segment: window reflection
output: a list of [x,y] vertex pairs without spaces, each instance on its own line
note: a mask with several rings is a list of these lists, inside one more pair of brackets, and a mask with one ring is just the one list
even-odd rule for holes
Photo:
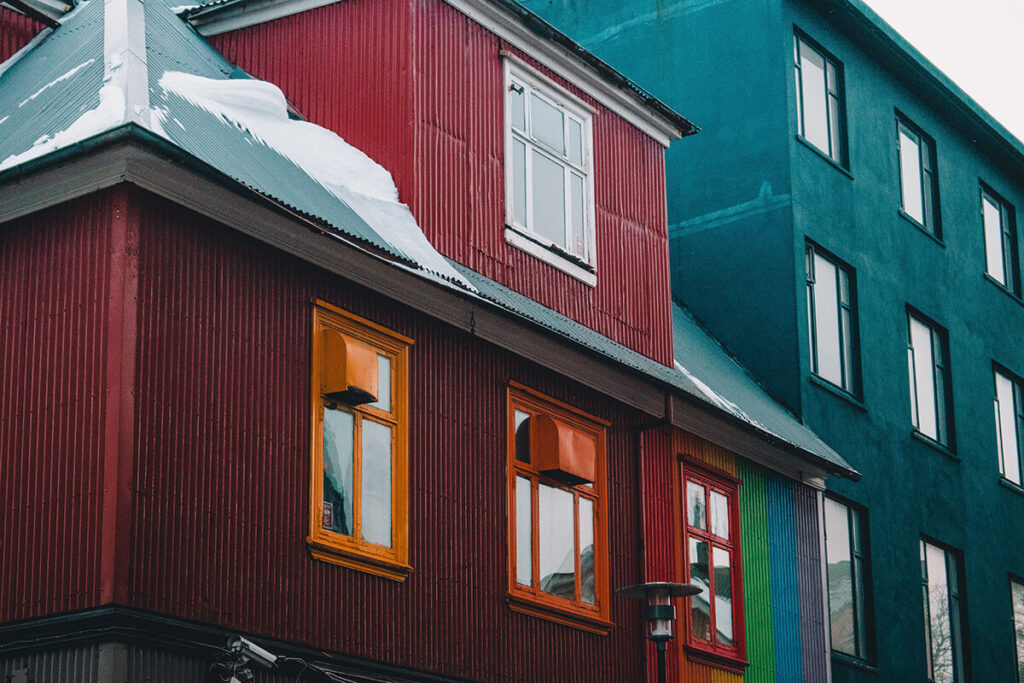
[[689,542],[689,582],[702,588],[701,592],[690,599],[691,611],[691,627],[693,637],[701,640],[710,641],[711,635],[710,589],[709,576],[709,547],[707,542],[691,538]]
[[827,576],[830,616],[832,649],[856,656],[860,654],[857,649],[856,636],[853,571],[847,507],[833,500],[825,497],[824,504],[825,520]]
[[733,646],[732,601],[731,553],[724,549],[715,547],[713,552],[714,564],[715,612],[716,641],[726,646]]
[[523,477],[516,477],[516,578],[518,583],[528,586],[533,584],[532,561],[532,508],[530,480]]
[[392,542],[391,525],[391,428],[363,418],[362,423],[362,538],[369,542],[390,547]]
[[321,527],[327,530],[344,535],[351,535],[353,531],[353,451],[354,416],[348,412],[324,408],[323,447],[323,461],[324,473]]
[[586,498],[579,498],[579,532],[581,581],[580,582],[582,602],[593,605],[595,601],[594,543],[593,512],[593,502]]
[[712,526],[711,530],[713,534],[724,539],[728,540],[730,532],[729,529],[730,524],[729,519],[728,499],[723,495],[713,490],[710,495],[711,507],[711,518]]
[[688,480],[686,485],[687,493],[687,510],[688,524],[702,530],[706,530],[705,491],[704,487],[697,483]]
[[540,484],[539,488],[538,511],[540,589],[547,593],[571,600],[575,599],[575,588],[576,584],[573,509],[573,495],[569,491]]

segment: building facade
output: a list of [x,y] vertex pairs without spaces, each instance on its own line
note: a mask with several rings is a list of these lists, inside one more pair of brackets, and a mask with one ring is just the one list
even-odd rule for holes
[[[0,577],[0,671],[8,681],[225,680],[250,668],[257,680],[474,681],[639,681],[655,671],[639,604],[614,596],[614,588],[654,580],[694,581],[705,591],[681,610],[670,670],[697,680],[765,676],[783,666],[792,680],[827,681],[821,515],[824,481],[858,473],[760,388],[670,297],[663,153],[669,141],[694,132],[688,121],[513,2],[475,2],[229,3],[182,9],[160,2],[116,1],[40,11],[34,21],[0,9],[0,246],[1,498],[9,512]],[[265,670],[224,643],[242,634],[279,657]]]
[[1024,364],[1016,208],[1024,198],[1024,147],[859,0],[674,3],[614,3],[541,0],[527,4],[671,104],[684,100],[703,133],[668,154],[669,213],[674,293],[785,404],[864,473],[859,485],[830,479],[825,510],[834,680],[1024,681],[1022,573],[1020,372]]

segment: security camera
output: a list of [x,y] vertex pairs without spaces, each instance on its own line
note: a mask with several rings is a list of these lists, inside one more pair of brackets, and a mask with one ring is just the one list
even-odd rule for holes
[[236,655],[246,663],[250,661],[269,669],[275,666],[278,657],[244,637],[236,636],[229,640],[228,644],[228,648],[232,654]]

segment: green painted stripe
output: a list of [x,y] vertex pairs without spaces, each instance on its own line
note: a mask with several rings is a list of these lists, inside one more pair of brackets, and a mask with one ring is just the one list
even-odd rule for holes
[[747,659],[750,663],[744,677],[745,683],[775,683],[775,676],[770,572],[769,565],[769,530],[767,517],[766,474],[764,468],[737,458],[738,477],[743,481],[739,491],[744,609]]

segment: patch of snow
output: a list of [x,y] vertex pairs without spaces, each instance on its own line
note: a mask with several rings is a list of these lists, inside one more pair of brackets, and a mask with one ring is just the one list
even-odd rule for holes
[[166,139],[171,140],[166,132],[164,126],[168,113],[166,109],[157,107],[151,107],[149,111],[149,128],[155,133]]
[[180,14],[183,12],[197,8],[201,6],[200,4],[188,4],[186,5],[181,5],[175,6],[170,8],[170,11],[176,14]]
[[29,149],[19,154],[12,155],[0,162],[0,171],[78,142],[110,129],[122,123],[125,116],[125,99],[123,91],[116,86],[106,85],[99,90],[100,102],[96,108],[85,112],[67,128],[52,135],[46,135],[35,141]]
[[62,24],[66,23],[69,20],[86,6],[89,4],[90,0],[83,0],[80,2],[78,2],[72,10],[61,17],[58,21]]
[[256,79],[212,79],[179,72],[166,72],[158,82],[165,92],[174,93],[248,133],[252,137],[289,159],[359,215],[382,238],[424,269],[451,279],[470,289],[474,289],[429,243],[406,205],[399,202],[397,189],[390,173],[360,150],[349,144],[333,132],[314,124],[289,118],[287,101],[278,86]]
[[9,114],[8,116],[4,116],[3,118],[0,118],[0,124],[3,124],[9,118]]
[[47,27],[38,34],[24,46],[0,64],[0,78],[8,70],[12,67],[26,54],[32,50],[50,35],[52,34],[53,30]]
[[78,65],[52,81],[48,83],[24,100],[19,103],[19,107],[23,106],[37,97],[50,88],[72,77],[79,71],[85,68],[95,62],[95,57],[85,62]]

